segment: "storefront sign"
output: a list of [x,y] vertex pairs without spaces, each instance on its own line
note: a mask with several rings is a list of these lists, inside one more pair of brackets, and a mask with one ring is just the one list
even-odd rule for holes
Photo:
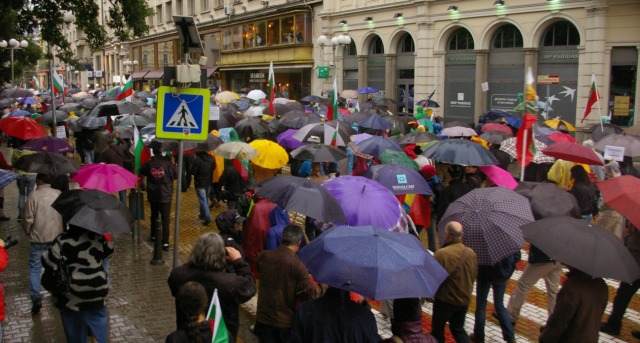
[[491,101],[490,108],[502,109],[506,109],[513,110],[519,103],[517,96],[517,94],[491,94]]
[[457,93],[457,100],[453,100],[449,102],[450,107],[455,108],[470,108],[471,106],[471,101],[465,101],[465,94],[463,93]]
[[318,66],[318,78],[321,79],[328,79],[329,77],[329,67],[327,66]]
[[630,97],[628,96],[615,96],[614,99],[614,115],[619,116],[629,116],[630,102]]
[[98,78],[102,78],[103,76],[103,71],[99,70],[95,71],[94,72],[94,77]]
[[547,63],[556,64],[560,63],[565,64],[577,64],[579,61],[579,54],[577,50],[540,50],[538,57],[538,63]]
[[121,81],[121,77],[117,75],[115,75],[112,77],[113,83],[120,83]]
[[560,76],[556,75],[538,75],[538,84],[540,85],[544,85],[559,84],[560,82]]
[[88,71],[87,73],[87,77],[89,78],[93,78],[94,76],[94,72],[92,71]]
[[448,65],[474,65],[476,62],[476,55],[472,53],[470,54],[447,54],[446,57],[445,64]]

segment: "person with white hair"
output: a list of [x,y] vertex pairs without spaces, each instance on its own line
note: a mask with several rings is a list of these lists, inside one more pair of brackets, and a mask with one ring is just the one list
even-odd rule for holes
[[[599,165],[590,165],[590,169],[595,175],[598,181],[604,181],[605,179],[604,167]],[[603,164],[605,163],[605,161],[603,155],[596,151],[594,147],[594,141],[590,139],[583,141],[582,145],[593,150]]]

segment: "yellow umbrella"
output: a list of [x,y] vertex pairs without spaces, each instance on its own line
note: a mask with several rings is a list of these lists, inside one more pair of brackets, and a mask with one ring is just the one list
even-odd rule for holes
[[251,162],[263,168],[270,169],[277,169],[281,168],[287,164],[289,158],[287,153],[283,147],[276,143],[265,139],[257,139],[248,144],[260,153],[259,155],[251,160]]
[[574,126],[568,122],[564,120],[560,119],[551,119],[544,122],[545,124],[554,129],[568,131],[574,131],[576,130]]
[[224,91],[215,95],[214,99],[221,103],[228,103],[232,102],[236,100],[240,100],[240,99],[239,95],[233,92],[229,91]]

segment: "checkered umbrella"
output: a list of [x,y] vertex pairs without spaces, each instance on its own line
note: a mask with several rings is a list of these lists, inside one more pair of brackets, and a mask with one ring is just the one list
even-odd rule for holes
[[[534,138],[534,143],[536,151],[536,154],[531,162],[536,164],[547,163],[554,163],[555,159],[542,153],[542,150],[548,146],[540,141]],[[505,140],[501,143],[500,150],[505,152],[509,154],[513,159],[517,158],[516,145],[517,137],[513,137]]]
[[4,188],[6,186],[12,182],[13,182],[13,180],[17,179],[19,175],[10,171],[0,169],[0,189]]
[[449,205],[438,226],[438,231],[440,235],[440,242],[444,242],[445,228],[446,224],[451,221],[456,221],[461,223],[463,227],[463,235],[462,240],[465,245],[473,249],[477,256],[479,265],[493,265],[508,256],[518,251],[525,242],[519,226],[535,221],[527,198],[511,190],[501,187],[475,189]]

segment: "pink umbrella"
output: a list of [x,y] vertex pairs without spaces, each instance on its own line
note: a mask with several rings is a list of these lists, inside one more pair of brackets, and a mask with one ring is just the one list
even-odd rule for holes
[[110,164],[101,163],[97,164],[86,164],[79,169],[77,174],[73,175],[71,178],[79,184],[82,188],[89,189],[95,189],[110,193],[114,193],[123,190],[133,188],[135,187],[138,179],[137,176],[120,166],[115,164]]
[[497,123],[487,123],[482,126],[481,131],[482,132],[487,132],[492,130],[502,132],[513,135],[512,129],[508,127],[508,126]]
[[507,188],[513,191],[518,185],[517,181],[514,178],[509,172],[499,167],[494,165],[488,166],[480,166],[479,169],[492,181],[498,186]]

